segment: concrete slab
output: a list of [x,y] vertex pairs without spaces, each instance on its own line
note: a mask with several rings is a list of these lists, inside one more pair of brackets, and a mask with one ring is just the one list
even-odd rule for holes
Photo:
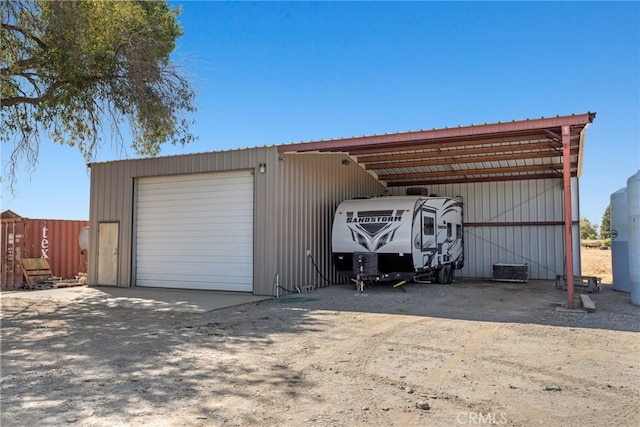
[[201,313],[222,308],[269,299],[268,297],[243,293],[229,292],[151,288],[134,287],[130,288],[77,286],[77,287],[27,291],[1,292],[0,297],[6,305],[8,299],[14,298],[31,299],[44,299],[70,301],[86,304],[96,304],[111,307],[120,307],[169,311]]
[[584,310],[580,309],[570,309],[566,307],[556,307],[556,312],[568,313],[575,314],[582,314],[586,313]]

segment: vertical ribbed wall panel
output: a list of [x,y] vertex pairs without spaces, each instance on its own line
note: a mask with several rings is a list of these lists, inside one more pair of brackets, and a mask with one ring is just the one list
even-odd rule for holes
[[[331,229],[335,210],[341,201],[357,196],[382,194],[385,188],[369,174],[343,154],[291,154],[282,156],[280,180],[276,193],[280,196],[278,206],[277,222],[279,230],[278,250],[281,251],[277,268],[281,285],[290,289],[309,286],[318,287],[325,286],[329,284],[315,269],[307,254],[308,249],[322,274],[331,281],[338,281],[331,258]],[[343,160],[349,160],[348,164],[343,164]]]
[[[556,274],[564,273],[564,227],[558,223],[563,221],[563,191],[562,180],[552,180],[509,181],[463,184],[452,184],[428,186],[428,192],[445,196],[462,196],[464,203],[464,223],[484,224],[475,226],[465,226],[465,266],[458,275],[464,277],[492,277],[492,267],[494,263],[525,263],[529,265],[529,276],[533,279],[554,279]],[[391,195],[404,195],[407,187],[395,187],[391,189]],[[549,223],[535,225],[529,223]]]
[[[278,154],[276,146],[251,149],[91,164],[89,284],[97,283],[97,258],[91,255],[98,248],[97,237],[98,224],[102,222],[116,222],[120,223],[119,286],[130,286],[135,276],[134,241],[134,208],[136,177],[248,169],[257,170],[259,163],[267,163],[266,174],[255,173],[254,294],[272,295],[275,273],[279,275],[281,285],[291,288],[298,286],[322,286],[328,284],[315,269],[306,254],[308,248],[323,275],[331,281],[337,281],[331,257],[331,228],[335,209],[341,201],[357,196],[384,194],[386,188],[345,155],[328,153],[292,154]],[[465,202],[464,222],[484,225],[465,227],[465,266],[460,275],[466,277],[491,277],[493,263],[529,263],[531,278],[551,279],[564,270],[564,253],[563,226],[556,223],[563,221],[562,180],[523,181],[436,185],[428,188],[429,192],[447,196],[461,196]],[[405,195],[406,188],[398,187],[390,189],[392,195]],[[557,224],[530,225],[512,225],[533,222]]]
[[271,189],[277,180],[278,162],[277,149],[273,147],[206,153],[150,159],[140,159],[91,164],[90,227],[90,247],[88,273],[89,284],[97,284],[97,257],[90,255],[96,253],[98,245],[98,225],[102,222],[116,222],[120,223],[119,238],[119,266],[118,285],[124,287],[131,286],[135,277],[134,242],[134,207],[136,178],[142,177],[236,170],[257,170],[259,163],[267,163],[267,172],[263,174],[255,173],[255,221],[254,293],[265,294],[271,287],[271,278],[267,277],[272,272],[276,254],[267,242],[275,240],[275,232],[270,224],[273,214]]
[[18,288],[24,280],[20,264],[20,258],[45,258],[48,262],[53,276],[65,278],[72,278],[79,273],[86,271],[85,259],[82,255],[78,240],[81,230],[88,225],[89,221],[36,219],[20,218],[10,218],[0,220],[0,232],[1,240],[0,252],[2,287]]

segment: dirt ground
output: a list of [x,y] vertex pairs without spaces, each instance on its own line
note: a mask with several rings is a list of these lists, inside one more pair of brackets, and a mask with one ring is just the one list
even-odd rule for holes
[[[159,311],[26,298],[24,293],[2,295],[2,343],[1,426],[131,426],[462,426],[485,425],[526,426],[640,426],[640,307],[631,304],[629,294],[613,291],[610,286],[591,296],[598,308],[594,314],[557,308],[567,297],[550,282],[532,281],[525,283],[458,281],[452,285],[409,284],[404,291],[385,286],[368,287],[362,294],[347,284],[318,289],[312,293],[211,311],[203,314]],[[583,260],[583,274],[590,271]]]
[[596,248],[591,248],[581,247],[581,255],[582,275],[587,276],[594,276],[602,278],[602,283],[609,284],[613,283],[611,263],[611,250],[609,249],[605,250]]

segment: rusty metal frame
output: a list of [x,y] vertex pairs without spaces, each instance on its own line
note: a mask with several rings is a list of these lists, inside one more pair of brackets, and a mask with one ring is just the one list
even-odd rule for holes
[[565,155],[562,136],[562,126],[568,126],[570,146],[569,169],[573,177],[580,176],[582,161],[582,149],[584,145],[584,130],[596,116],[594,112],[585,114],[451,128],[438,129],[287,144],[277,146],[278,153],[307,152],[333,152],[346,153],[365,169],[369,171],[388,187],[415,185],[423,185],[559,178],[563,177]]
[[595,118],[596,114],[589,112],[584,114],[499,123],[417,131],[277,145],[278,153],[309,152],[337,152],[347,154],[388,186],[415,186],[445,184],[548,179],[562,179],[564,191],[564,216],[567,289],[567,307],[574,308],[574,292],[572,230],[572,191],[571,178],[581,176],[586,129]]
[[567,306],[570,310],[574,308],[574,285],[573,262],[572,222],[572,205],[571,182],[570,157],[571,153],[570,148],[571,142],[570,125],[562,125],[562,132],[563,158],[563,182],[564,188],[565,244],[565,265],[567,281]]

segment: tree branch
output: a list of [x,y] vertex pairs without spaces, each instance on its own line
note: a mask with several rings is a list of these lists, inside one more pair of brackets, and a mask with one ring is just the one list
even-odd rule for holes
[[0,98],[0,107],[4,108],[5,107],[10,107],[19,104],[24,103],[33,105],[37,105],[42,101],[44,97],[36,97],[14,96],[16,97]]
[[35,65],[36,61],[36,58],[30,57],[31,58],[21,59],[6,67],[0,68],[0,75],[4,75],[7,76],[19,74],[24,70],[31,68],[32,65]]
[[46,50],[48,47],[41,39],[34,35],[26,31],[22,28],[11,24],[6,23],[2,23],[2,28],[8,30],[15,31],[21,33],[23,36],[36,42],[36,43],[41,49]]
[[[58,89],[58,88],[67,84],[74,84],[70,81],[59,81],[50,85],[43,94],[35,97],[21,96],[12,96],[0,99],[0,108],[9,107],[22,103],[36,105],[50,97],[54,90]],[[103,75],[105,76],[96,75],[86,76],[83,80],[89,83],[96,83],[105,80],[122,78],[123,76],[116,74],[112,75]],[[38,88],[34,81],[27,76],[23,75],[24,78],[30,81],[30,83],[34,84],[35,89],[38,93]]]

